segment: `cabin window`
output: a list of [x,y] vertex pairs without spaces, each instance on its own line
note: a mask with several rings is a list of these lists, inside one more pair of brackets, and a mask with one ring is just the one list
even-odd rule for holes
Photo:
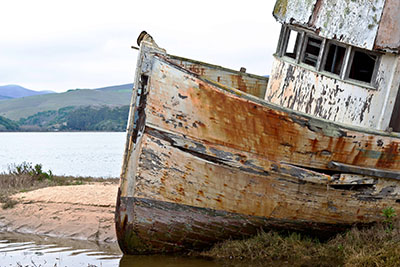
[[307,35],[302,61],[303,63],[316,67],[318,62],[319,55],[321,50],[322,40],[308,36]]
[[323,70],[340,76],[346,52],[346,47],[333,43],[329,43],[327,47],[327,49],[325,63]]
[[301,43],[301,34],[300,32],[289,29],[287,29],[287,34],[286,38],[287,38],[285,51],[284,54],[286,56],[291,58],[296,59]]
[[370,53],[366,51],[362,51],[357,49],[353,51],[351,59],[351,65],[348,77],[351,79],[368,83],[371,83],[378,57],[376,54]]
[[360,82],[373,87],[377,86],[374,82],[379,64],[380,54],[378,53],[344,44],[333,40],[328,40],[315,35],[307,30],[294,29],[291,27],[284,25],[282,29],[278,46],[277,54],[282,57],[295,59],[296,63],[306,64],[314,68],[317,72],[322,71],[326,74],[330,73],[345,81]]

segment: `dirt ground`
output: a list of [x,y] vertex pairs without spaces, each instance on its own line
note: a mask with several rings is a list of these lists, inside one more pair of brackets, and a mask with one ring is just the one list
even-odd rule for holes
[[100,182],[83,185],[49,187],[27,192],[11,196],[19,202],[13,208],[2,210],[0,208],[0,231],[35,234],[56,237],[76,239],[103,242],[116,242],[116,238],[114,226],[114,214],[118,185],[114,183]]

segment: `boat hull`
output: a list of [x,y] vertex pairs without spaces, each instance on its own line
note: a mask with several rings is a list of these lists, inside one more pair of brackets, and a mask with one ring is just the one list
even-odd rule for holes
[[[215,209],[194,207],[192,206],[168,202],[131,197],[133,198],[121,198],[118,210],[121,215],[117,220],[117,229],[119,244],[124,254],[144,254],[177,253],[192,250],[201,250],[209,248],[215,243],[230,239],[241,239],[252,236],[262,231],[291,229],[315,235],[322,234],[323,236],[348,229],[350,225],[344,224],[327,224],[302,221],[292,221],[233,213]],[[132,218],[124,221],[120,221],[120,218]],[[141,218],[137,222],[134,217]]]
[[[400,213],[399,171],[400,167],[399,136],[335,124],[275,106],[260,99],[197,73],[177,63],[176,58],[171,57],[149,44],[142,44],[138,63],[125,153],[116,212],[116,227],[118,240],[123,252],[129,254],[167,253],[206,248],[217,242],[231,238],[249,237],[262,229],[290,229],[308,232],[330,233],[340,231],[356,224],[367,224],[384,219],[381,213],[384,208],[392,207]],[[230,75],[244,75],[204,64],[203,68],[212,68],[205,74],[215,77]],[[252,92],[260,92],[260,88],[250,89],[252,83],[257,86],[265,81],[261,78],[246,76],[249,85],[245,87]]]

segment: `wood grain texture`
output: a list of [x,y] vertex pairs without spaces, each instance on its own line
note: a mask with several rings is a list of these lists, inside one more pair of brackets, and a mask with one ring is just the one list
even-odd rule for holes
[[400,212],[400,190],[398,178],[354,175],[331,169],[332,162],[370,169],[378,169],[395,175],[400,171],[399,136],[376,131],[337,124],[274,105],[244,92],[212,80],[192,70],[183,68],[167,55],[159,52],[151,54],[145,43],[138,66],[137,80],[133,102],[116,213],[116,226],[119,243],[124,253],[137,254],[168,252],[205,248],[216,242],[229,238],[241,238],[254,234],[259,230],[272,228],[327,232],[342,230],[357,223],[366,224],[384,219],[380,211],[389,206]]
[[383,132],[370,132],[355,128],[341,126],[326,120],[316,118],[280,108],[266,102],[247,97],[242,93],[233,89],[229,91],[201,79],[185,72],[161,58],[156,57],[154,61],[153,70],[149,85],[150,89],[147,101],[146,123],[166,130],[180,133],[190,137],[264,156],[271,160],[288,162],[296,165],[328,170],[328,162],[333,161],[367,167],[400,171],[400,140],[398,136],[389,136]]
[[[240,239],[254,235],[261,230],[278,229],[298,229],[300,232],[306,229],[314,231],[313,234],[320,233],[326,233],[327,229],[331,232],[347,230],[349,225],[339,224],[334,225],[319,223],[289,221],[263,217],[251,216],[211,209],[194,207],[186,205],[141,198],[129,198],[121,197],[118,212],[119,215],[116,220],[118,240],[122,251],[126,254],[143,254],[166,253],[173,253],[191,250],[198,250],[210,248],[215,242],[226,240],[231,238]],[[131,214],[135,214],[135,218],[131,218]]]

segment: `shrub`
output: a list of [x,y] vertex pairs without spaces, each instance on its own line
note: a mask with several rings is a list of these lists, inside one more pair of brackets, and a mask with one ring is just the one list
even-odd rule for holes
[[45,179],[49,180],[53,180],[54,177],[50,169],[48,172],[44,171],[43,170],[42,164],[40,164],[32,165],[32,163],[24,162],[20,164],[13,164],[8,166],[8,170],[10,175],[20,176],[24,175],[28,175],[36,180],[41,181]]

